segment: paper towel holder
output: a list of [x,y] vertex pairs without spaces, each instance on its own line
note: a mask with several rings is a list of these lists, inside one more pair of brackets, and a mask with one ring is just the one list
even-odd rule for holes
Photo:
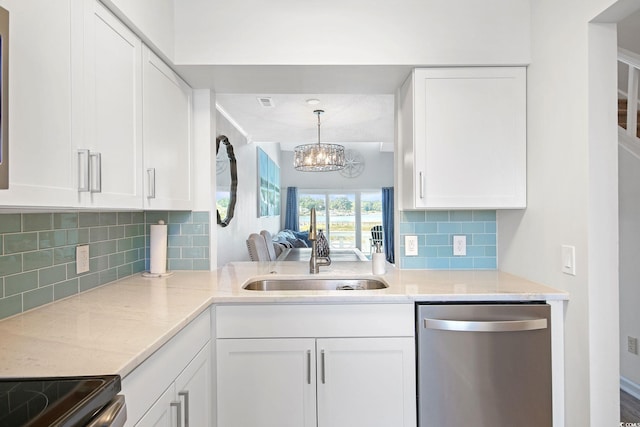
[[[167,257],[167,227],[164,220],[159,220],[157,224],[152,224],[149,229],[150,233],[149,270],[142,273],[142,277],[153,278],[159,278],[171,276],[173,272],[166,269]],[[161,257],[163,261],[163,265],[154,272],[153,256]],[[161,226],[158,228],[154,229],[156,226]],[[154,236],[156,236],[154,242]]]

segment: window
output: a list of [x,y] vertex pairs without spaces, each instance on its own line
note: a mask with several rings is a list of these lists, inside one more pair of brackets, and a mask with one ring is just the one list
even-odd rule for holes
[[311,207],[316,207],[316,218],[317,228],[324,231],[331,247],[335,249],[342,248],[357,248],[367,255],[371,253],[371,228],[376,225],[382,225],[382,196],[381,191],[350,191],[342,192],[336,191],[300,190],[298,206],[299,220],[299,230],[304,231],[309,229]]

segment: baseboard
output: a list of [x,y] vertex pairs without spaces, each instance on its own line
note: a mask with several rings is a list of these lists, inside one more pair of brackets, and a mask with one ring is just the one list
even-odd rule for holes
[[624,391],[628,393],[638,399],[640,399],[640,385],[635,383],[632,381],[622,376],[620,378],[620,388]]

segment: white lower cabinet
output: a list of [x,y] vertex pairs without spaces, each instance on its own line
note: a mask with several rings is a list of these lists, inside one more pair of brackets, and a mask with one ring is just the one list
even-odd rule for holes
[[[379,304],[377,311],[372,305],[294,306],[255,306],[251,314],[242,307],[218,307],[216,351],[217,367],[217,417],[219,427],[270,426],[289,427],[407,427],[416,425],[415,344],[413,333],[413,314],[410,306],[405,310]],[[341,326],[335,319],[351,319]],[[244,317],[247,323],[237,322],[239,317]],[[389,336],[388,332],[403,336]]]
[[211,393],[210,389],[211,379],[211,366],[210,345],[207,344],[147,412],[139,422],[134,425],[138,427],[156,427],[163,426],[170,427],[176,426],[190,427],[207,426],[211,425]]
[[213,368],[211,349],[211,312],[207,310],[194,320],[129,374],[122,381],[122,389],[127,406],[127,426],[207,427],[212,425],[212,411],[214,400],[212,392]]
[[401,337],[397,338],[338,338],[317,340],[318,376],[317,398],[318,410],[318,426],[345,427],[360,426],[364,427],[403,426],[415,425],[415,398],[414,375],[415,355],[413,338]]
[[173,383],[161,396],[140,421],[134,425],[137,426],[172,427],[176,424],[172,421],[177,418],[177,414],[174,416],[175,386]]
[[217,341],[218,424],[219,427],[248,426],[310,427],[316,425],[316,406],[315,339],[233,339]]

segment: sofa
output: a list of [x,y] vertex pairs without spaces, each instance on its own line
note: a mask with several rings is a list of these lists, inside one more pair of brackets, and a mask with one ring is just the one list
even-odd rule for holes
[[281,245],[287,248],[298,248],[311,247],[311,243],[308,238],[309,236],[309,231],[300,232],[287,229],[283,229],[276,234],[272,238],[274,243]]

